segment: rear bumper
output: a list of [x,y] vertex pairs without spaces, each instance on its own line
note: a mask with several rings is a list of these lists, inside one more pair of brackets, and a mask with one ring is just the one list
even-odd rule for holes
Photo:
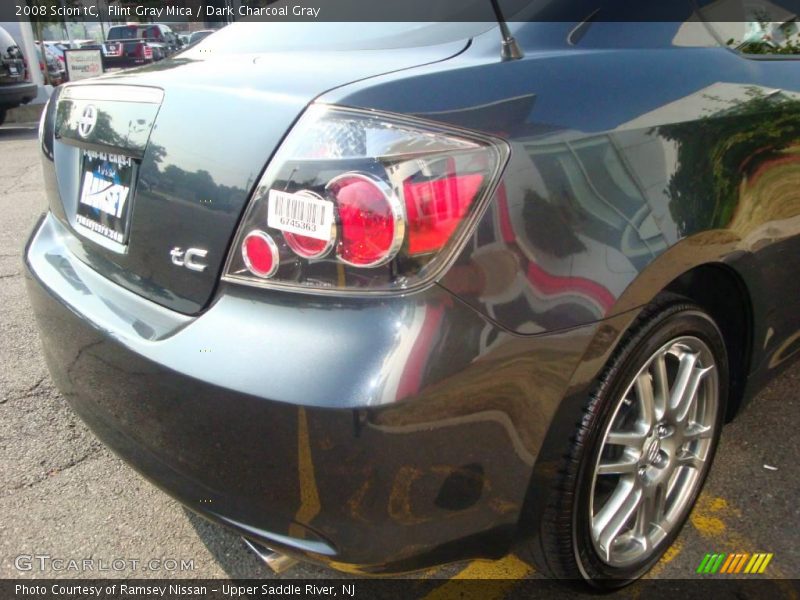
[[150,64],[154,62],[154,58],[147,59],[138,57],[124,56],[109,56],[103,55],[102,58],[103,69],[126,68]]
[[37,95],[37,88],[36,84],[26,82],[15,84],[6,84],[0,85],[0,108],[5,109],[13,108],[22,104],[25,104],[33,100]]
[[42,335],[44,352],[53,378],[70,404],[108,446],[144,475],[192,509],[270,547],[308,559],[365,572],[403,571],[463,558],[499,555],[507,550],[515,532],[539,448],[593,328],[534,338],[509,337],[439,288],[405,298],[344,302],[223,287],[216,302],[202,316],[189,317],[167,310],[112,283],[76,259],[67,248],[71,234],[50,213],[38,224],[25,253],[29,294]]

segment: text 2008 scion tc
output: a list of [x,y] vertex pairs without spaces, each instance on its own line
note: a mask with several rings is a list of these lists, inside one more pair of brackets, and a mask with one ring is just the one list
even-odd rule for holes
[[798,351],[800,250],[800,77],[794,60],[760,60],[720,40],[752,30],[747,23],[704,23],[690,18],[690,3],[674,2],[677,18],[667,22],[595,20],[516,21],[504,41],[498,23],[231,25],[188,51],[156,66],[69,85],[52,97],[40,131],[49,210],[37,226],[25,253],[30,293],[53,378],[76,411],[124,459],[190,508],[279,553],[363,572],[400,571],[467,557],[498,557],[518,544],[545,573],[616,586],[644,574],[676,538],[709,472],[723,420]]

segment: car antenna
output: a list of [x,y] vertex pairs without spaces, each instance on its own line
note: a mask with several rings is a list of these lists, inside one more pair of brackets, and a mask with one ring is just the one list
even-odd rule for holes
[[524,56],[516,40],[511,33],[508,26],[499,4],[499,0],[490,0],[498,24],[500,28],[502,38],[501,57],[504,61],[520,59]]

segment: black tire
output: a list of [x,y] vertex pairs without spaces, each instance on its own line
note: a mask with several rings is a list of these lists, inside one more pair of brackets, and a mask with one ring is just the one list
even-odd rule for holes
[[3,108],[0,108],[0,126],[2,126],[5,121],[7,114],[7,110]]
[[717,368],[718,401],[714,431],[707,460],[700,471],[698,488],[689,497],[688,507],[692,508],[701,491],[713,459],[722,426],[727,398],[729,377],[727,353],[722,334],[714,321],[703,309],[681,297],[669,295],[662,298],[645,309],[624,337],[603,371],[590,396],[574,434],[565,446],[564,459],[540,522],[538,535],[533,536],[521,550],[535,563],[541,572],[555,578],[587,583],[600,589],[614,589],[629,584],[648,572],[675,540],[691,511],[687,509],[664,538],[638,563],[623,568],[612,566],[601,559],[592,542],[591,535],[589,495],[604,435],[630,382],[653,354],[672,340],[682,336],[691,336],[701,339],[712,352]]

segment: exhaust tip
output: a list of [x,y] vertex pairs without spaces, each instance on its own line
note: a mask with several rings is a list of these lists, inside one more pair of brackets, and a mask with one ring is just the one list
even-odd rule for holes
[[242,538],[246,546],[276,574],[283,573],[299,562],[297,560],[286,555],[276,552],[265,546],[263,546],[246,538]]

